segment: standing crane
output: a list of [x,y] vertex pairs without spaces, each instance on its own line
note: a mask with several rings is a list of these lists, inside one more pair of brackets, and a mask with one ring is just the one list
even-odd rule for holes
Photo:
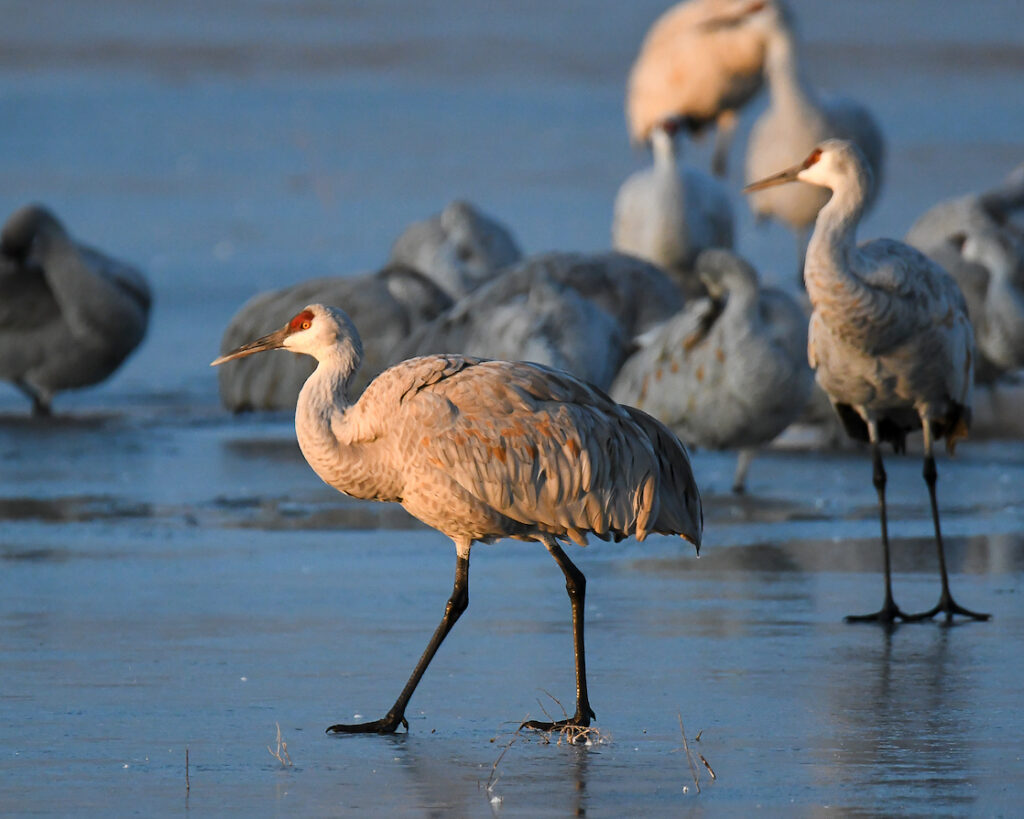
[[[853,141],[863,153],[871,171],[871,184],[866,192],[865,209],[870,208],[881,185],[884,156],[884,139],[872,113],[859,102],[845,97],[823,97],[817,93],[802,67],[797,39],[790,14],[778,4],[753,4],[749,27],[763,28],[766,38],[765,70],[770,92],[770,106],[755,120],[748,142],[746,157],[746,178],[749,183],[797,161],[826,139],[839,138]],[[795,186],[791,188],[760,192],[750,198],[750,205],[758,221],[773,219],[783,222],[793,231],[797,242],[798,269],[802,269],[807,242],[818,212],[828,199],[827,190],[812,186]]]
[[657,125],[651,132],[653,165],[632,174],[621,186],[615,200],[611,242],[616,250],[634,255],[658,265],[674,279],[687,297],[703,294],[703,288],[692,268],[702,250],[718,247],[731,248],[733,243],[733,212],[727,192],[717,180],[694,168],[684,166],[678,161],[676,137],[680,127],[679,119],[668,119]]
[[670,427],[685,444],[715,449],[736,448],[740,450],[732,488],[735,493],[744,492],[747,471],[757,448],[772,440],[801,415],[808,403],[814,378],[807,363],[807,318],[793,296],[773,288],[760,288],[756,271],[744,259],[728,250],[707,250],[698,258],[696,268],[709,293],[708,298],[694,300],[668,321],[637,339],[640,348],[623,364],[609,391],[614,400],[642,409]]
[[644,538],[650,533],[679,534],[699,548],[702,530],[701,502],[685,448],[668,429],[641,411],[615,404],[607,396],[564,372],[522,362],[491,361],[456,355],[435,355],[409,359],[379,374],[354,405],[348,401],[347,388],[363,357],[360,337],[350,318],[341,310],[313,303],[297,314],[283,327],[213,361],[212,366],[267,350],[282,349],[315,357],[318,366],[302,388],[296,409],[296,434],[304,457],[321,479],[343,493],[361,499],[398,502],[415,517],[453,539],[457,554],[454,586],[441,621],[397,700],[383,718],[365,723],[332,725],[329,733],[392,733],[407,722],[404,711],[431,659],[468,604],[468,561],[473,542],[491,542],[506,537],[543,543],[565,575],[572,614],[576,679],[576,710],[574,716],[555,722],[528,721],[523,727],[546,731],[587,727],[594,716],[587,694],[584,642],[585,578],[558,543],[572,539],[583,546],[589,532],[603,539]]
[[53,396],[59,391],[93,385],[109,377],[141,342],[147,330],[151,298],[149,286],[139,270],[75,241],[52,212],[40,205],[27,205],[11,215],[0,233],[0,379],[10,381],[32,400],[34,416],[50,415]]
[[[885,575],[885,596],[882,609],[872,614],[847,617],[848,621],[926,620],[942,612],[949,623],[956,614],[983,621],[990,618],[957,605],[950,591],[936,496],[937,471],[933,451],[934,441],[945,437],[951,454],[958,439],[966,437],[970,420],[975,346],[965,301],[955,282],[944,270],[911,246],[891,239],[879,239],[856,245],[856,231],[872,189],[871,169],[861,150],[849,140],[826,140],[801,163],[746,186],[745,193],[799,180],[829,189],[833,195],[819,213],[807,252],[803,278],[813,309],[810,322],[808,351],[810,363],[851,438],[870,441],[873,463],[873,480],[878,496]],[[880,450],[881,441],[890,441],[896,451],[904,451],[907,432],[919,427],[923,430],[924,454],[923,476],[928,487],[942,584],[939,603],[925,613],[908,615],[893,600],[885,496],[886,476]]]
[[679,117],[690,131],[697,133],[712,125],[716,128],[711,170],[718,176],[725,176],[730,143],[737,121],[737,110],[751,100],[762,87],[765,49],[763,30],[746,25],[752,9],[765,4],[749,0],[684,0],[664,12],[649,29],[630,72],[626,103],[627,123],[633,143],[646,142],[658,124],[668,118]]

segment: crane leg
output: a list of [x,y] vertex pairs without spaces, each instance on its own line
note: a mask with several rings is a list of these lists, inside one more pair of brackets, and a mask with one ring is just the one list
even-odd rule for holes
[[383,718],[367,723],[333,725],[327,728],[327,733],[394,733],[400,724],[408,730],[408,723],[403,712],[425,671],[439,647],[460,616],[468,607],[468,558],[460,555],[457,559],[454,585],[452,593],[446,605],[444,615],[396,702]]
[[[550,722],[531,720],[522,723],[520,727],[543,731],[570,729],[582,729],[588,727],[591,719],[596,717],[590,706],[587,691],[584,638],[584,611],[586,580],[584,576],[552,537],[544,541],[546,547],[554,558],[565,575],[567,592],[571,603],[573,629],[576,683],[576,711],[573,716],[563,720]],[[570,740],[576,738],[570,735]]]
[[952,623],[955,614],[982,621],[990,619],[991,615],[973,612],[962,607],[953,599],[950,589],[940,524],[936,493],[937,473],[932,447],[932,436],[928,421],[923,419],[925,452],[923,476],[928,487],[937,549],[941,580],[941,592],[939,601],[931,610],[905,618],[911,620],[921,620],[930,619],[940,613],[944,613],[946,623]]
[[737,122],[737,113],[732,110],[724,110],[717,117],[711,165],[712,172],[716,177],[723,178],[727,175],[728,155]]
[[16,379],[12,383],[33,402],[32,413],[34,417],[49,417],[51,414],[51,408],[49,403],[38,391],[22,380]]
[[752,448],[744,448],[739,450],[732,488],[733,494],[745,494],[746,479],[751,463],[755,456],[756,450]]
[[907,615],[895,604],[892,591],[890,547],[887,526],[887,511],[885,497],[887,478],[882,460],[876,422],[870,420],[868,427],[873,463],[873,482],[878,495],[881,535],[883,550],[885,577],[885,595],[882,607],[879,611],[865,615],[850,615],[845,618],[846,622],[871,622],[892,623],[898,619],[909,619]]

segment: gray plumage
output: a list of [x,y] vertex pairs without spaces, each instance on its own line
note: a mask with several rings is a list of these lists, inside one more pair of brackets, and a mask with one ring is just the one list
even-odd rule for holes
[[794,298],[777,289],[758,287],[757,273],[745,260],[727,250],[710,250],[700,255],[696,267],[710,295],[691,303],[673,318],[641,337],[640,348],[624,363],[609,392],[613,400],[638,407],[669,426],[686,444],[713,449],[742,449],[732,489],[742,492],[752,450],[772,440],[800,416],[808,401],[813,378],[807,362],[807,318]]
[[1016,240],[1006,233],[977,231],[967,234],[961,247],[962,258],[967,263],[983,269],[987,275],[981,308],[976,310],[977,319],[974,323],[979,357],[998,372],[1014,371],[1024,366],[1024,242]]
[[468,562],[472,544],[508,537],[542,542],[564,570],[572,604],[577,666],[577,711],[575,717],[552,724],[529,723],[531,727],[587,726],[593,715],[587,698],[583,645],[584,578],[558,544],[568,539],[585,545],[588,533],[604,539],[660,533],[681,535],[699,546],[702,526],[700,501],[685,448],[665,427],[639,411],[614,404],[607,396],[566,373],[531,364],[484,360],[456,355],[426,356],[405,361],[380,374],[353,405],[348,399],[350,383],[362,360],[362,345],[352,320],[339,309],[316,304],[308,306],[281,329],[214,361],[215,365],[264,350],[281,348],[313,356],[319,364],[302,388],[296,410],[296,434],[305,459],[325,482],[344,493],[361,499],[398,502],[412,515],[453,539],[457,552],[455,588],[439,628],[394,706],[383,719],[368,724],[331,726],[331,731],[390,733],[403,723],[406,704],[434,652],[468,603]]
[[975,376],[979,384],[992,382],[1005,372],[1024,366],[1024,348],[1021,344],[1024,320],[1020,302],[1024,293],[1024,232],[1013,220],[1014,215],[1024,213],[1024,168],[1022,164],[997,186],[989,190],[956,197],[936,204],[918,219],[905,236],[905,241],[919,249],[943,267],[954,277],[964,294],[975,331],[978,354]]
[[[937,476],[932,443],[945,436],[950,452],[959,438],[966,436],[970,420],[975,351],[973,332],[964,299],[954,280],[939,266],[911,246],[887,238],[856,245],[856,230],[871,191],[871,170],[863,154],[851,141],[827,140],[810,153],[802,163],[748,186],[751,191],[797,180],[828,188],[833,194],[818,215],[807,252],[804,271],[806,289],[812,305],[808,350],[810,363],[851,437],[871,441],[875,485],[878,492],[886,583],[885,601],[880,611],[853,620],[927,619],[942,611],[950,621],[954,614],[987,619],[956,604],[950,593],[935,490]],[[906,615],[893,602],[885,498],[886,477],[879,444],[886,439],[902,451],[908,431],[923,429],[925,460],[924,476],[929,490],[943,588],[938,606],[920,615]]]
[[391,263],[407,265],[424,273],[453,298],[457,299],[475,289],[495,275],[501,269],[519,261],[522,255],[514,238],[508,229],[467,202],[456,200],[449,204],[441,213],[426,220],[414,223],[407,227],[394,243],[390,258]]
[[[770,91],[770,105],[756,120],[751,131],[746,154],[746,181],[752,182],[799,161],[824,140],[834,138],[852,140],[863,153],[871,171],[872,184],[867,193],[865,208],[871,208],[881,186],[884,161],[884,139],[876,120],[862,104],[849,98],[818,96],[800,61],[799,47],[790,15],[777,5],[769,4],[752,16],[750,25],[763,26],[767,35],[765,67]],[[792,185],[758,192],[750,196],[750,205],[757,219],[775,219],[787,225],[797,236],[799,262],[801,267],[808,234],[820,209],[830,197],[827,189],[811,185]]]
[[679,123],[669,120],[655,127],[651,133],[653,165],[634,173],[622,184],[615,200],[612,230],[612,244],[615,249],[650,261],[668,272],[687,296],[700,295],[703,289],[693,271],[696,258],[703,250],[718,247],[731,248],[733,241],[733,214],[728,195],[718,181],[704,173],[678,163],[675,134]]
[[464,298],[432,322],[421,326],[393,350],[393,361],[431,353],[455,353],[508,360],[526,360],[564,370],[585,381],[606,389],[628,352],[631,337],[681,306],[681,295],[663,273],[646,262],[616,253],[595,255],[551,253],[530,258]]
[[0,236],[0,378],[10,381],[32,399],[35,414],[48,414],[56,392],[96,384],[110,376],[145,337],[152,297],[146,280],[136,268],[75,241],[51,212],[38,204],[18,209],[7,221]]
[[[265,328],[282,322],[311,301],[345,302],[366,328],[366,351],[364,365],[352,387],[356,394],[392,361],[392,349],[420,326],[433,319],[452,304],[451,299],[433,282],[417,271],[401,265],[392,265],[377,272],[358,276],[316,278],[285,288],[258,294],[245,303],[230,321],[222,337],[221,351],[225,353],[257,335]],[[314,369],[310,357],[281,355],[247,359],[217,372],[221,399],[225,407],[235,412],[286,410],[294,409],[300,389]]]

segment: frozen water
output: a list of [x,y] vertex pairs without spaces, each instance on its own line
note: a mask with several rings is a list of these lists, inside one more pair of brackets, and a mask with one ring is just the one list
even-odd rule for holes
[[[569,612],[561,574],[538,546],[510,543],[474,550],[470,605],[412,698],[408,737],[325,737],[325,725],[387,710],[439,617],[452,580],[452,545],[391,506],[349,503],[320,483],[299,457],[288,417],[230,419],[218,409],[212,360],[225,322],[249,294],[312,276],[375,268],[405,224],[466,196],[511,226],[527,251],[606,249],[614,190],[645,159],[627,145],[621,103],[628,65],[662,2],[374,4],[282,3],[35,2],[10,0],[0,33],[0,214],[33,199],[50,204],[78,236],[146,268],[157,294],[147,343],[107,385],[57,399],[54,422],[29,421],[22,396],[0,386],[0,807],[10,815],[123,813],[477,815],[672,815],[686,812],[1013,815],[1023,796],[1020,692],[1024,553],[1024,444],[974,441],[938,465],[954,590],[962,604],[994,613],[990,624],[851,627],[841,615],[875,608],[882,597],[874,494],[864,453],[771,452],[752,466],[749,498],[730,497],[731,456],[699,453],[694,465],[706,495],[706,545],[699,561],[683,543],[658,538],[573,551],[589,580],[587,607],[591,695],[603,741],[579,748],[516,739],[487,780],[518,722],[573,703]],[[1021,13],[1014,3],[850,0],[826,5],[795,1],[819,84],[863,98],[878,114],[892,147],[885,191],[863,234],[900,236],[935,199],[994,183],[1023,158]],[[925,487],[916,458],[888,459],[897,600],[911,611],[932,605],[938,590]],[[792,281],[792,239],[781,229],[755,230],[737,192],[740,247],[775,282]],[[680,715],[695,754],[703,754],[719,776],[696,791],[681,743]],[[294,766],[271,757],[278,722]],[[730,185],[738,192],[742,154],[735,151]]]

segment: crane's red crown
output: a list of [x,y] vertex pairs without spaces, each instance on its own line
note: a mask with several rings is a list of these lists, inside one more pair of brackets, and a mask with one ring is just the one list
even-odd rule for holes
[[802,168],[805,169],[809,168],[819,160],[822,154],[822,148],[815,148],[802,164]]
[[288,327],[290,332],[297,332],[303,330],[309,329],[314,318],[313,312],[309,310],[304,310],[293,317],[289,322]]

